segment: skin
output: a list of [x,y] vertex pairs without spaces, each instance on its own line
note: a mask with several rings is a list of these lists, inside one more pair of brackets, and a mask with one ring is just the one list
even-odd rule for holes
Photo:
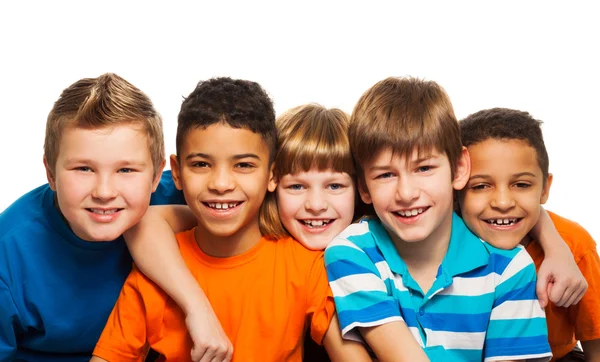
[[523,140],[503,140],[489,139],[469,147],[472,169],[468,184],[460,194],[460,202],[462,217],[469,228],[480,237],[495,246],[505,249],[512,249],[521,243],[526,245],[529,241],[528,234],[534,227],[540,218],[540,206],[547,201],[552,180],[552,175],[544,177],[537,161],[536,151]]
[[74,233],[83,240],[94,242],[112,241],[140,220],[148,208],[151,193],[156,190],[164,163],[155,168],[153,164],[147,138],[140,125],[133,123],[99,129],[87,129],[67,126],[62,135],[58,157],[55,165],[51,165],[44,159],[49,186],[57,193],[57,204],[63,216]]
[[183,191],[189,207],[198,221],[195,238],[199,246],[206,254],[217,257],[229,257],[241,254],[252,248],[261,238],[258,221],[258,212],[263,201],[270,181],[273,177],[272,168],[269,164],[269,148],[259,135],[243,128],[237,129],[218,122],[204,129],[195,129],[190,131],[182,147],[180,157],[172,155],[170,159],[173,179],[177,188]]
[[354,210],[355,186],[352,177],[346,173],[336,172],[330,170],[320,171],[315,168],[310,171],[284,175],[279,181],[276,191],[278,209],[281,220],[284,226],[295,239],[311,250],[322,250],[346,227],[352,222]]

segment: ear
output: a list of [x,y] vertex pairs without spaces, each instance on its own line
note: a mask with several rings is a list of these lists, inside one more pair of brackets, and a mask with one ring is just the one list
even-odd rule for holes
[[178,190],[182,190],[181,173],[177,156],[178,155],[172,154],[170,156],[170,165],[172,174],[172,178],[176,187]]
[[372,204],[372,199],[370,195],[364,179],[364,176],[359,176],[357,180],[357,187],[362,201],[366,204]]
[[56,183],[52,169],[48,163],[46,157],[43,157],[43,163],[46,171],[46,175],[50,188],[54,191],[56,191]]
[[552,174],[548,174],[544,188],[543,188],[540,200],[540,204],[544,204],[546,203],[548,199],[551,186],[553,180],[553,176]]
[[466,185],[469,179],[471,170],[471,166],[470,157],[467,148],[463,146],[461,151],[461,155],[457,161],[453,180],[452,185],[455,190],[459,190],[463,189]]
[[160,182],[162,175],[162,173],[166,164],[166,161],[163,159],[161,163],[155,170],[155,174],[153,182],[152,192],[155,192]]
[[274,192],[278,184],[278,180],[275,178],[274,173],[274,163],[273,163],[270,168],[269,175],[269,180],[268,184],[267,189],[269,192]]

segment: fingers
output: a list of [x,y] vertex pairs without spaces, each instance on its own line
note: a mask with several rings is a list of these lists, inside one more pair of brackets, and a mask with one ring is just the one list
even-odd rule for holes
[[203,346],[200,349],[195,346],[192,350],[191,355],[192,361],[205,362],[230,362],[232,358],[233,354],[233,348],[230,343],[226,344],[221,344],[215,343],[215,344]]
[[548,303],[549,294],[551,289],[549,285],[553,284],[548,281],[550,275],[544,275],[540,274],[537,281],[536,286],[536,294],[541,307],[544,308]]

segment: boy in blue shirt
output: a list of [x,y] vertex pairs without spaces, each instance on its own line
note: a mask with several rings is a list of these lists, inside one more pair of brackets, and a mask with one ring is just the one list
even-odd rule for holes
[[535,296],[535,267],[525,249],[500,250],[477,238],[453,211],[453,192],[464,187],[469,177],[470,163],[467,151],[461,144],[459,127],[448,96],[438,84],[410,78],[388,78],[376,84],[361,96],[353,112],[349,134],[351,148],[357,164],[359,190],[362,200],[373,206],[376,216],[350,226],[326,248],[325,261],[343,335],[347,338],[364,338],[380,361],[396,361],[404,359],[402,337],[407,327],[431,360],[460,361],[547,360],[552,356],[547,340],[545,315]]
[[181,197],[170,184],[159,184],[165,162],[162,120],[148,96],[116,74],[105,74],[99,77],[81,79],[64,90],[48,115],[44,148],[44,162],[49,182],[24,195],[0,214],[0,361],[88,361],[132,265],[132,260],[121,234],[139,221],[146,211],[151,200],[153,204],[177,203]]

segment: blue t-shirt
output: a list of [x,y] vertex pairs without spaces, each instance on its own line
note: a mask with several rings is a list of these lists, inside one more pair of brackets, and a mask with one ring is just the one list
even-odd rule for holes
[[325,252],[325,262],[343,337],[358,340],[357,327],[372,327],[395,321],[404,321],[432,361],[472,361],[525,360],[548,361],[551,356],[547,335],[545,315],[535,295],[535,267],[529,254],[520,246],[511,250],[500,250],[481,240],[468,229],[460,217],[454,214],[448,251],[439,268],[435,281],[425,294],[416,281],[411,277],[406,264],[399,255],[392,240],[379,219],[371,219],[351,225],[330,243]]
[[[88,242],[79,238],[71,231],[54,204],[55,194],[47,184],[24,195],[0,214],[0,361],[88,361],[132,266],[132,260],[123,238],[108,242]],[[174,187],[170,178],[170,171],[166,171],[157,190],[152,197],[151,204],[181,203],[182,195]]]

